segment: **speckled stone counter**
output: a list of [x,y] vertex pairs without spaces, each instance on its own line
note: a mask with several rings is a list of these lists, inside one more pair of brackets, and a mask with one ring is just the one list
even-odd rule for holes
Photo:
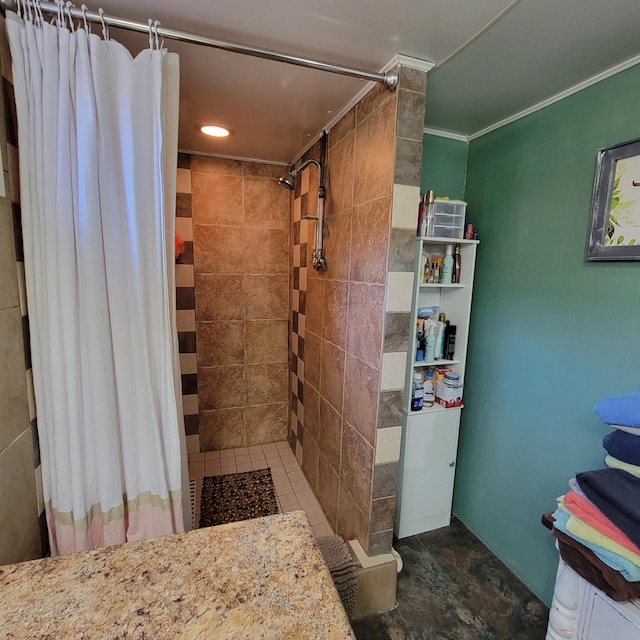
[[23,640],[36,638],[61,639],[226,639],[345,639],[354,637],[328,570],[315,544],[312,530],[304,513],[298,512],[225,525],[59,557],[0,567],[0,634],[2,638]]

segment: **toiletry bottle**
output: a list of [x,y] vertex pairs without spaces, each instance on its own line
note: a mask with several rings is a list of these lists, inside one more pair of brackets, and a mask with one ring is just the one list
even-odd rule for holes
[[429,369],[426,374],[423,390],[423,407],[432,407],[435,402],[435,379],[433,370]]
[[428,362],[434,362],[435,358],[436,337],[434,329],[431,327],[425,339],[425,360]]
[[417,335],[416,361],[423,361],[425,357],[425,336],[424,331],[419,331]]
[[434,191],[430,190],[427,194],[426,207],[426,233],[421,235],[425,235],[428,237],[434,237],[435,210],[435,206],[434,202],[435,198]]
[[426,283],[430,282],[431,271],[431,267],[430,258],[428,254],[423,254],[424,262],[423,274],[422,283]]
[[418,209],[418,213],[417,236],[424,236],[427,228],[426,224],[427,206],[427,194],[422,194]]
[[451,284],[452,282],[454,261],[453,252],[453,247],[449,243],[446,247],[446,253],[443,262],[441,277],[441,284]]
[[456,332],[457,330],[455,325],[451,325],[447,320],[447,325],[445,329],[445,353],[444,357],[448,360],[453,360],[455,352]]
[[454,260],[453,273],[452,282],[456,283],[460,283],[461,273],[461,258],[460,245],[456,245],[455,251],[453,256]]
[[422,373],[416,371],[413,376],[412,386],[411,409],[413,411],[420,411],[423,406],[423,399],[424,393]]
[[435,359],[437,360],[442,359],[444,351],[444,331],[445,327],[446,317],[445,313],[440,313],[438,317],[438,324],[437,339],[435,351]]

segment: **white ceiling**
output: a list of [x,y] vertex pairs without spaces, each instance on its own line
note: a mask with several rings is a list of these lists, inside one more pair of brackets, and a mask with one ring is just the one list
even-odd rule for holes
[[[163,26],[183,29],[223,39],[379,72],[397,53],[438,64],[466,44],[507,7],[512,7],[492,26],[428,76],[426,125],[432,127],[469,135],[640,53],[640,0],[407,0],[327,0],[320,2],[308,0],[236,0],[232,2],[216,0],[100,0],[105,13],[146,22],[149,17],[160,20]],[[293,159],[367,86],[362,80],[168,40],[164,45],[181,56],[180,149],[192,151],[286,163]],[[196,125],[214,121],[229,126],[236,134],[225,140],[207,139],[196,130]],[[111,29],[111,36],[127,44],[134,54],[148,43],[147,36]]]

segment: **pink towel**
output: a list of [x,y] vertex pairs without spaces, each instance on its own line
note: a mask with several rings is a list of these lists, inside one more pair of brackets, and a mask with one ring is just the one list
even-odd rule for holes
[[640,555],[640,549],[637,545],[591,502],[583,498],[571,489],[564,497],[564,504],[570,512],[612,540],[636,554]]

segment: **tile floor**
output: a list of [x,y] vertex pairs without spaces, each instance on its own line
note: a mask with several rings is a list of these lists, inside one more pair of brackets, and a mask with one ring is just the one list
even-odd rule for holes
[[288,443],[283,441],[264,445],[192,454],[189,455],[189,468],[190,478],[196,481],[195,510],[195,523],[199,522],[200,498],[203,478],[207,476],[221,475],[267,468],[271,469],[280,511],[284,513],[296,510],[305,511],[316,536],[319,537],[334,534],[319,503],[302,472],[298,463]]
[[361,640],[541,640],[545,638],[549,609],[472,533],[458,519],[452,518],[451,526],[399,540],[394,540],[394,548],[400,553],[405,566],[398,576],[397,593],[397,607],[390,611],[369,616],[352,623],[356,637]]

